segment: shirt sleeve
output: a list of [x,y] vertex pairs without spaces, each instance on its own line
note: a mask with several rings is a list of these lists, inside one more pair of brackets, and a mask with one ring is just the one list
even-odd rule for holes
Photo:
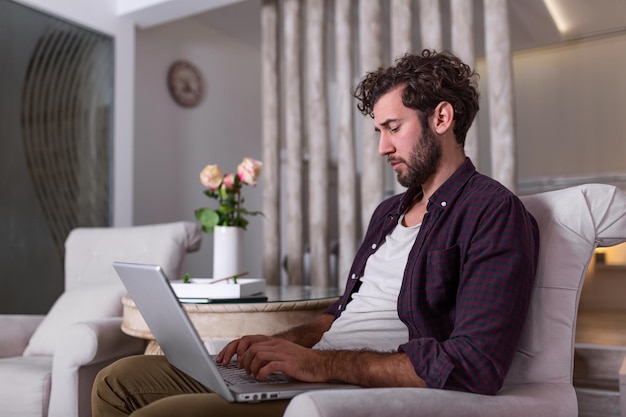
[[[414,334],[409,342],[400,346],[400,350],[407,353],[417,374],[431,387],[473,392],[484,394],[495,394],[501,387],[518,345],[528,309],[536,270],[538,251],[538,232],[536,223],[518,198],[512,195],[496,202],[474,205],[480,207],[463,212],[454,239],[448,239],[452,232],[447,232],[447,247],[430,249],[428,242],[424,245],[428,261],[415,264],[422,266],[412,273],[426,275],[424,287],[412,290],[410,298],[412,314],[430,322],[416,328],[443,329],[422,334]],[[446,318],[440,319],[438,313]]]

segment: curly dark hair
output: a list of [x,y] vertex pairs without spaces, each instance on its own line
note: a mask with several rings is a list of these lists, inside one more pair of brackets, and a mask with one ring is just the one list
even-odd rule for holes
[[471,68],[450,52],[438,52],[424,48],[420,55],[406,54],[395,61],[394,65],[387,68],[380,68],[376,71],[367,73],[356,88],[353,95],[359,102],[356,107],[364,114],[373,117],[373,108],[379,98],[397,86],[405,85],[402,95],[403,104],[407,107],[421,111],[427,117],[431,115],[438,104],[444,101],[450,103],[454,110],[455,123],[453,129],[457,142],[464,146],[466,134],[472,123],[479,108],[479,95],[476,85],[476,80],[478,76]]

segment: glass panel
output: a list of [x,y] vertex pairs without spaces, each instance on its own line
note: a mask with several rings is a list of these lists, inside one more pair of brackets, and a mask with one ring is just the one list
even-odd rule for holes
[[111,224],[110,208],[113,83],[113,42],[111,38],[6,0],[0,0],[0,54],[3,58],[0,68],[0,184],[0,261],[3,271],[0,281],[0,313],[46,313],[63,289],[64,240],[73,228],[81,226],[107,226]]

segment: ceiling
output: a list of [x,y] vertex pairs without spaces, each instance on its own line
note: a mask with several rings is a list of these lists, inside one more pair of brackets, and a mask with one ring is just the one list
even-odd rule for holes
[[[515,51],[551,45],[566,41],[573,41],[581,39],[626,31],[626,0],[508,0],[511,37],[511,47]],[[150,27],[185,17],[191,17],[252,45],[260,45],[260,0],[167,0],[156,4],[145,10],[134,10],[129,16],[141,27]],[[475,39],[476,55],[482,57],[483,34],[481,29],[483,25],[483,0],[470,0],[475,4],[474,15],[476,32]],[[444,18],[444,28],[448,23],[450,0],[442,0],[442,14]],[[180,11],[183,4],[193,5],[185,14]],[[327,7],[332,8],[333,0],[327,0]],[[172,8],[178,8],[178,13],[172,14]],[[418,0],[414,0],[414,8],[418,7]],[[388,7],[388,1],[383,1],[383,7]]]
[[[511,37],[511,46],[514,51],[539,47],[596,36],[626,31],[626,0],[508,0]],[[260,43],[259,0],[244,0],[200,14],[194,17],[215,28],[249,43],[256,44]],[[483,28],[483,0],[469,0],[475,3],[475,28]],[[475,41],[477,56],[482,56],[483,30],[477,29]],[[442,15],[449,15],[450,0],[442,0]],[[414,0],[415,6],[419,2]]]
[[626,31],[626,1],[621,0],[508,0],[510,13],[510,25],[512,37],[512,45],[514,50],[524,49],[549,45],[566,41],[572,41]]

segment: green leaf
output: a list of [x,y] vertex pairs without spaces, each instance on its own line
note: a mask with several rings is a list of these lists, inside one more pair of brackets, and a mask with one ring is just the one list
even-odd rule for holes
[[208,233],[213,233],[215,226],[219,224],[220,216],[215,210],[208,208],[203,208],[195,210],[195,216],[197,220],[201,223],[203,232]]
[[245,231],[249,222],[244,218],[239,216],[234,219],[234,223],[233,226],[239,227],[244,229]]
[[258,215],[262,215],[264,214],[260,211],[249,211],[244,208],[239,208],[237,211],[238,213],[248,215],[254,216]]
[[222,213],[226,214],[231,213],[235,211],[235,208],[230,204],[221,204],[218,210]]

